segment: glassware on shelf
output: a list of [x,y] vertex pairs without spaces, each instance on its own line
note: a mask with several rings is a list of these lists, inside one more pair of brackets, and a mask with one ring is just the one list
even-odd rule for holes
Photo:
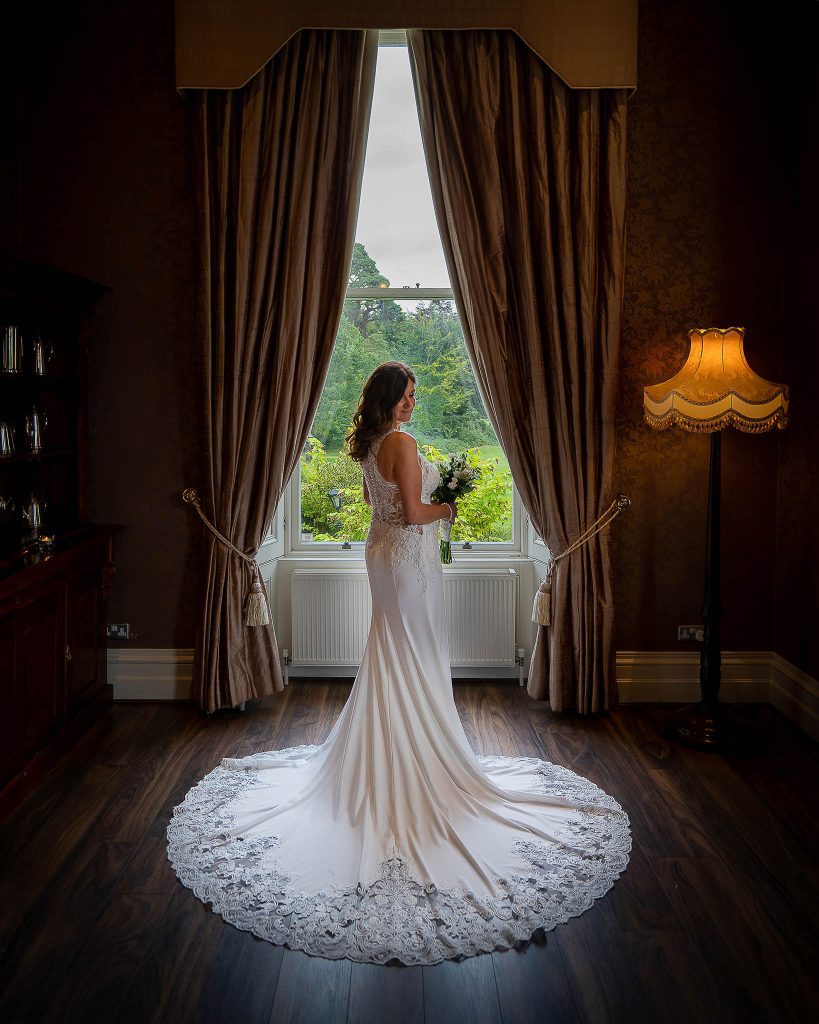
[[5,326],[3,332],[2,351],[0,355],[0,370],[5,373],[23,373],[23,339],[21,329],[15,324]]
[[0,422],[0,458],[15,454],[14,437],[14,428],[5,422]]
[[26,527],[28,533],[33,533],[38,532],[43,525],[43,513],[48,503],[37,498],[32,494],[28,503],[22,510],[22,519]]
[[44,446],[44,431],[48,424],[48,419],[46,415],[38,411],[36,406],[32,406],[32,413],[25,418],[25,430],[28,441],[28,447],[30,451],[35,452],[41,451]]
[[49,365],[53,359],[55,352],[54,345],[45,341],[41,335],[35,335],[31,343],[32,366],[33,372],[37,375],[46,375],[48,372]]

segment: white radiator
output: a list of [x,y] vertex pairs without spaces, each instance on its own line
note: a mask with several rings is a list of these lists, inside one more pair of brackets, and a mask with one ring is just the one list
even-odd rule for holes
[[360,663],[369,628],[371,616],[371,597],[368,579],[365,573],[337,573],[322,571],[296,571],[291,574],[292,642],[291,663],[295,666],[356,666]]
[[[371,596],[366,573],[313,570],[295,570],[291,575],[292,637],[289,668],[357,668],[363,654],[371,619]],[[463,669],[516,669],[515,632],[519,578],[514,569],[480,572],[445,572],[444,591],[452,667]]]

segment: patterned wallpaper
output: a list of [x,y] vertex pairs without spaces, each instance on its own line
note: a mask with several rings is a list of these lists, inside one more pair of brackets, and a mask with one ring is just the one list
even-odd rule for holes
[[815,397],[819,384],[819,343],[815,298],[819,269],[817,242],[819,235],[819,134],[816,111],[819,107],[819,66],[812,51],[819,36],[819,4],[807,4],[805,14],[810,16],[810,28],[795,35],[791,45],[798,48],[787,83],[788,99],[782,106],[785,123],[786,175],[785,246],[783,304],[784,314],[783,379],[791,385],[793,400],[790,426],[781,439],[778,495],[775,651],[819,680],[819,423]]
[[[615,528],[617,647],[622,650],[677,649],[676,624],[701,622],[704,570],[709,438],[675,429],[655,433],[642,420],[642,387],[667,379],[682,365],[688,352],[687,329],[706,326],[745,326],[749,361],[756,371],[776,379],[779,371],[778,301],[777,170],[766,153],[762,83],[754,80],[725,9],[710,3],[640,0],[639,88],[630,102],[627,255],[619,405],[616,486],[630,495],[634,506]],[[777,439],[772,436],[751,436],[728,430],[723,437],[723,645],[730,649],[770,649],[773,641]]]
[[139,647],[190,647],[193,643],[199,526],[178,497],[199,476],[195,466],[202,450],[197,393],[191,382],[195,365],[195,251],[186,102],[174,89],[174,13],[172,0],[148,0],[140,5],[85,0],[80,4],[57,5],[45,20],[31,7],[38,61],[21,69],[22,240],[24,256],[74,272],[110,286],[112,291],[95,309],[90,382],[91,467],[91,515],[96,521],[126,525],[117,541],[116,576],[109,607],[109,621],[131,622]]
[[[798,383],[810,354],[792,347],[795,324],[788,320],[782,361],[781,174],[773,155],[782,140],[764,52],[772,26],[756,22],[751,7],[726,0],[640,0],[639,87],[630,105],[628,244],[616,486],[630,494],[634,508],[614,526],[618,649],[677,649],[676,624],[700,622],[704,558],[708,439],[674,430],[655,434],[642,421],[642,387],[675,373],[687,354],[687,327],[745,325],[750,365],[767,377],[786,380],[795,388],[793,425],[786,438],[724,432],[724,646],[733,649],[770,649],[774,644],[774,592],[778,595],[783,653],[816,672],[816,628],[802,628],[817,603],[804,556],[817,539],[804,525],[817,508],[812,442],[800,408]],[[173,90],[173,0],[149,0],[139,5],[86,0],[37,25],[38,64],[17,76],[23,91],[23,237],[25,254],[110,284],[114,290],[99,312],[92,393],[94,514],[101,520],[128,524],[119,544],[119,572],[112,596],[111,619],[139,623],[140,647],[193,645],[198,526],[178,503],[177,492],[194,478],[199,450],[198,402],[188,382],[195,359],[193,218],[185,103]],[[806,281],[816,258],[803,265],[803,283],[786,293],[796,320],[809,317]],[[779,507],[776,490],[778,449],[785,441]],[[799,237],[800,211],[792,210],[790,230]],[[8,190],[0,201],[16,224]],[[778,513],[780,569],[775,581]]]

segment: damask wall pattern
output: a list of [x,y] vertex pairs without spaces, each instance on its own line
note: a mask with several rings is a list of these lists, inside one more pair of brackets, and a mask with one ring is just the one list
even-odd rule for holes
[[[199,528],[179,499],[182,489],[198,479],[201,451],[200,404],[195,385],[196,246],[186,101],[174,90],[174,0],[148,0],[140,4],[85,0],[77,4],[53,5],[46,19],[34,8],[14,4],[18,16],[26,20],[38,61],[23,63],[15,79],[19,89],[20,203],[7,212],[18,227],[21,256],[98,280],[112,290],[94,310],[90,373],[91,515],[97,521],[126,525],[116,542],[117,574],[109,605],[110,621],[131,623],[139,648],[193,647]],[[111,646],[134,646],[134,641],[111,641]]]
[[810,24],[791,43],[801,43],[788,80],[789,97],[783,105],[785,131],[784,152],[788,155],[783,165],[786,177],[784,222],[783,347],[783,379],[790,383],[792,392],[791,423],[781,442],[777,500],[776,632],[774,650],[814,678],[819,680],[819,417],[814,396],[819,388],[819,324],[815,301],[816,283],[819,278],[819,195],[816,188],[819,181],[819,70],[813,49],[819,34],[819,4],[809,4]]
[[[642,388],[673,376],[689,353],[687,331],[695,326],[746,326],[749,363],[763,375],[777,379],[780,365],[778,316],[779,260],[777,189],[778,171],[765,142],[777,129],[766,115],[765,85],[752,77],[748,51],[760,42],[745,17],[746,38],[739,37],[725,4],[641,0],[639,30],[639,86],[631,101],[629,115],[629,186],[627,208],[627,255],[618,418],[617,487],[632,497],[632,509],[615,527],[617,646],[619,650],[677,650],[676,625],[700,622],[704,580],[709,438],[675,428],[656,433],[642,421]],[[772,649],[773,635],[777,437],[742,435],[730,429],[723,434],[723,645],[730,649]],[[753,161],[740,160],[753,140]]]
[[[816,364],[815,342],[796,328],[811,318],[807,282],[818,276],[804,215],[817,207],[788,208],[788,273],[783,275],[782,91],[793,86],[793,75],[780,83],[771,71],[776,32],[800,36],[798,15],[819,5],[790,2],[787,15],[767,14],[768,22],[733,0],[640,0],[638,88],[630,102],[627,260],[615,486],[634,501],[612,530],[616,569],[617,647],[622,650],[676,649],[676,624],[700,621],[704,561],[708,439],[674,430],[655,434],[642,421],[642,387],[675,373],[687,354],[688,327],[745,325],[750,364],[764,376],[789,382],[794,390],[792,425],[783,437],[724,433],[724,646],[729,649],[778,649],[817,676],[816,583],[805,563],[816,556],[816,425],[805,421],[798,385]],[[114,287],[97,314],[92,393],[94,516],[124,525],[110,610],[112,620],[138,623],[140,647],[193,647],[198,528],[176,499],[182,486],[196,481],[200,451],[199,400],[189,383],[195,375],[195,240],[186,103],[174,90],[173,1],[149,0],[139,5],[85,0],[64,7],[36,25],[38,65],[21,67],[15,79],[18,95],[3,94],[3,109],[21,129],[0,160],[0,245]]]

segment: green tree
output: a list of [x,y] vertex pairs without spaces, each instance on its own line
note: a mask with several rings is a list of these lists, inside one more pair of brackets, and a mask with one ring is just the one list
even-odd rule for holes
[[413,432],[420,442],[434,445],[450,451],[498,443],[484,410],[467,352],[458,316],[451,300],[434,300],[426,304],[421,304],[390,332],[387,339],[397,358],[409,363],[416,373],[418,403],[413,420]]
[[361,392],[362,385],[375,367],[391,357],[382,332],[374,330],[364,337],[346,313],[346,302],[345,313],[341,319],[334,350],[321,398],[312,427],[311,433],[320,439],[328,450],[339,451],[350,426]]
[[354,242],[349,278],[349,287],[376,287],[389,285],[389,280],[381,274],[375,262],[369,255],[364,245],[359,242]]
[[[339,455],[365,380],[378,364],[393,358],[410,364],[416,375],[417,404],[411,429],[419,444],[431,453],[476,449],[469,457],[480,458],[477,448],[498,443],[485,413],[472,370],[454,302],[444,299],[421,302],[406,313],[396,301],[358,300],[346,300],[325,385],[302,461],[302,530],[312,532],[316,540],[363,540],[369,525],[370,511],[363,501],[360,467],[345,455]],[[482,459],[482,478],[476,490],[462,501],[453,536],[458,540],[511,540],[511,477],[504,461]],[[349,285],[372,287],[388,283],[361,243],[355,243]],[[326,494],[334,486],[342,493],[342,508],[336,513]]]
[[[373,323],[378,322],[382,324],[402,319],[403,312],[396,302],[389,300],[360,300],[356,299],[345,302],[345,313],[363,336],[367,336]],[[380,271],[362,243],[356,241],[353,250],[348,287],[388,287],[390,282]]]

